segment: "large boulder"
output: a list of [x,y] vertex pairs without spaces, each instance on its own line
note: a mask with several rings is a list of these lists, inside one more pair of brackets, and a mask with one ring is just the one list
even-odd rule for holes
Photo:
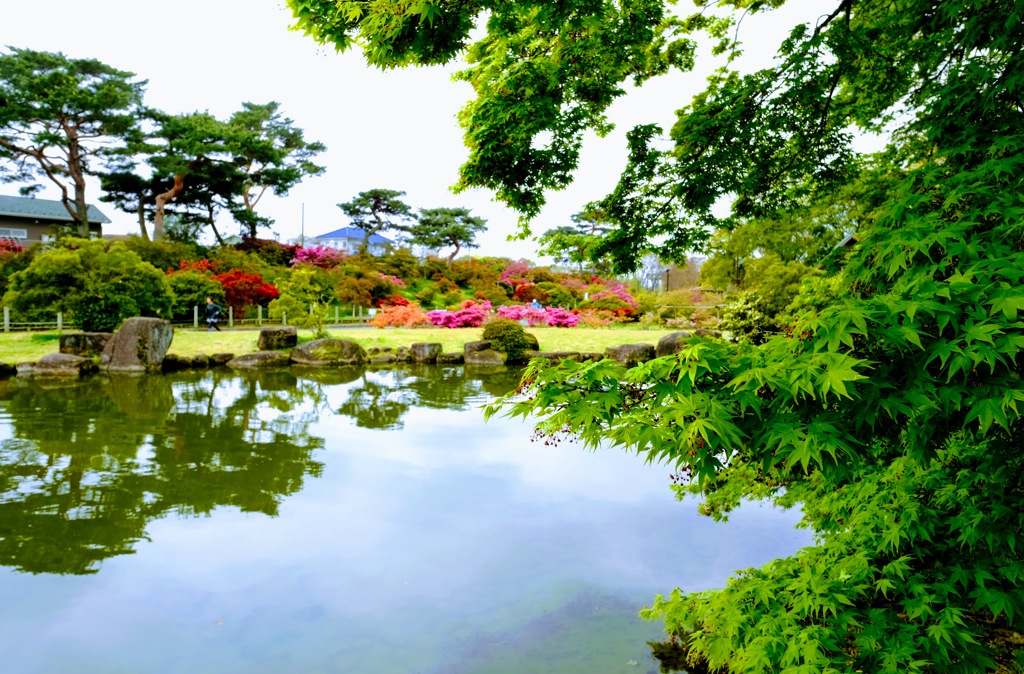
[[439,343],[416,343],[410,346],[410,355],[412,362],[419,363],[433,363],[437,361],[437,357],[442,353],[442,345]]
[[296,346],[298,337],[297,332],[297,328],[293,326],[275,326],[261,328],[258,340],[258,350],[265,351],[292,348]]
[[32,363],[22,363],[17,365],[17,374],[21,377],[72,377],[77,378],[96,370],[96,365],[92,359],[76,356],[71,354],[54,353],[43,356],[39,361]]
[[504,366],[507,359],[507,355],[493,349],[490,341],[486,340],[469,342],[464,345],[464,361],[467,365],[486,366],[490,367],[497,366]]
[[229,362],[235,358],[235,354],[229,353],[215,353],[208,357],[208,363],[209,367],[213,367],[226,366]]
[[408,347],[371,347],[366,350],[369,364],[383,364],[406,363],[411,361],[410,351]]
[[358,365],[366,363],[368,359],[365,350],[355,342],[339,339],[327,338],[304,343],[293,348],[290,353],[291,362],[299,365],[321,367],[332,367],[350,365]]
[[652,360],[655,356],[655,346],[648,344],[628,344],[615,347],[609,347],[605,352],[606,357],[614,359],[628,367],[632,367],[640,363]]
[[14,376],[18,372],[18,368],[12,365],[8,365],[7,363],[0,363],[0,379],[7,379]]
[[692,336],[690,332],[682,331],[678,331],[666,335],[659,340],[656,349],[656,356],[660,357],[679,353],[686,345],[688,339]]
[[286,367],[290,364],[290,358],[289,353],[278,351],[262,351],[257,353],[245,354],[237,357],[229,361],[226,365],[230,368],[238,370],[253,370]]
[[173,327],[169,321],[153,318],[136,317],[126,320],[106,344],[100,359],[100,368],[112,372],[139,372],[160,371],[165,356],[173,338]]
[[113,334],[108,332],[79,332],[61,334],[59,340],[59,352],[84,357],[91,357],[101,355]]
[[441,353],[437,355],[436,362],[439,365],[460,365],[465,362],[464,355],[460,353],[455,352],[453,353]]

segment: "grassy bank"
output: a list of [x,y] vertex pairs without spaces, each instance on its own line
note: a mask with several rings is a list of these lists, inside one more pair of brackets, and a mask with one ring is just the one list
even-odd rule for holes
[[[527,329],[537,336],[543,351],[574,351],[603,352],[607,347],[630,343],[653,343],[672,330],[621,326],[606,328],[560,328],[540,327]],[[407,346],[419,342],[438,342],[446,352],[461,351],[464,343],[481,339],[482,328],[449,329],[445,328],[341,328],[330,330],[332,336],[355,341],[365,348]],[[257,351],[258,330],[246,329],[209,333],[204,330],[179,329],[175,333],[169,352],[181,355],[224,353],[242,354]],[[54,332],[0,334],[0,362],[14,363],[38,360],[42,355],[58,351],[58,334]],[[299,330],[301,341],[312,339],[312,331]]]

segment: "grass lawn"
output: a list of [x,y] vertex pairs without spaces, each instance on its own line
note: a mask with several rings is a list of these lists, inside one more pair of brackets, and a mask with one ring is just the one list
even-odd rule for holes
[[[545,327],[527,328],[538,337],[542,351],[569,351],[602,352],[608,347],[632,343],[655,343],[672,329],[648,329],[626,325],[603,328],[555,328]],[[445,328],[382,328],[336,328],[330,331],[332,336],[357,342],[365,348],[407,346],[419,342],[440,342],[445,352],[461,351],[464,343],[481,339],[482,328],[449,329]],[[239,355],[257,351],[258,329],[239,329],[210,333],[203,330],[177,329],[169,351],[181,355],[228,353]],[[37,360],[43,355],[58,351],[58,335],[55,331],[28,333],[0,333],[0,362],[12,364]],[[300,342],[312,339],[311,330],[299,330]]]

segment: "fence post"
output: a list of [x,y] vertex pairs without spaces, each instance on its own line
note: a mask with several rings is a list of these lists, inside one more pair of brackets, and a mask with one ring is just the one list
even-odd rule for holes
[[282,311],[282,324],[283,326],[287,326],[287,315],[285,311]]
[[193,318],[194,328],[198,330],[199,324],[199,309],[198,305],[194,305],[194,312]]
[[334,321],[335,325],[339,324],[339,307],[336,305],[334,308]]
[[5,333],[10,331],[10,311],[9,307],[4,306],[3,309],[3,329]]
[[233,328],[233,307],[228,306],[229,324],[229,328]]
[[258,310],[257,323],[258,326],[262,326],[262,306],[258,306]]
[[62,312],[58,312],[57,315],[57,331],[61,333],[63,326],[63,321]]

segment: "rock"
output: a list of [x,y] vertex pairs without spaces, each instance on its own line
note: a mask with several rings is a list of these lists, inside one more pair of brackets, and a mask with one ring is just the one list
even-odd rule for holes
[[659,340],[656,349],[656,356],[659,357],[679,353],[686,345],[686,341],[692,336],[691,333],[684,331],[678,331],[666,335]]
[[209,356],[209,367],[224,366],[236,357],[235,355],[230,353],[216,353]]
[[581,352],[580,357],[581,361],[587,360],[595,362],[599,362],[605,358],[605,354],[598,352]]
[[17,365],[17,376],[22,377],[72,377],[77,378],[97,370],[96,365],[91,359],[64,353],[54,353],[43,356],[39,361],[32,363],[22,363]]
[[436,363],[440,365],[459,365],[464,363],[465,361],[463,354],[459,353],[439,353],[436,358]]
[[290,364],[290,358],[289,353],[281,351],[262,351],[257,353],[245,354],[237,357],[227,362],[227,367],[238,370],[247,370],[286,367]]
[[651,360],[655,357],[655,347],[649,344],[628,344],[620,346],[607,348],[605,352],[606,357],[614,359],[628,367],[633,367],[639,363]]
[[390,364],[399,362],[395,353],[391,352],[386,352],[369,356],[368,362],[371,364]]
[[699,337],[717,338],[721,338],[722,334],[720,331],[702,328],[699,328],[693,331],[693,335]]
[[415,343],[410,348],[410,355],[412,362],[419,363],[433,363],[437,361],[438,356],[442,351],[442,345],[439,343]]
[[481,350],[475,350],[471,351],[467,349],[464,355],[464,361],[467,365],[484,366],[504,366],[507,359],[507,355],[490,348]]
[[177,354],[166,354],[162,362],[161,368],[164,373],[175,372],[190,369],[192,368],[192,361],[191,357],[185,356],[181,356]]
[[17,369],[14,365],[12,365],[0,362],[0,380],[9,378],[15,376]]
[[479,341],[474,341],[465,343],[464,348],[464,354],[467,355],[478,351],[491,350],[491,341],[487,340],[483,340]]
[[164,358],[173,338],[173,329],[169,321],[155,318],[136,317],[126,320],[106,344],[100,359],[100,369],[116,372],[136,372],[159,371]]
[[398,362],[407,363],[411,362],[411,353],[409,347],[398,347],[395,351],[395,355]]
[[534,350],[527,350],[524,355],[527,360],[534,358],[546,358],[552,361],[557,362],[567,359],[575,361],[581,360],[581,354],[578,352],[567,351],[561,352],[542,352]]
[[276,350],[295,347],[297,344],[297,328],[293,326],[276,326],[272,327],[265,327],[260,330],[257,347],[260,351]]
[[211,361],[210,357],[204,354],[198,354],[191,357],[191,365],[192,369],[206,369],[211,366]]
[[84,357],[91,357],[101,355],[106,345],[114,333],[104,332],[79,332],[77,333],[67,333],[60,335],[59,344],[59,352]]
[[354,342],[346,340],[328,338],[308,342],[297,346],[290,351],[291,362],[301,365],[327,367],[362,364],[367,362],[367,355],[365,350]]
[[536,351],[540,351],[539,341],[535,335],[528,332],[524,333],[528,343],[528,350]]

